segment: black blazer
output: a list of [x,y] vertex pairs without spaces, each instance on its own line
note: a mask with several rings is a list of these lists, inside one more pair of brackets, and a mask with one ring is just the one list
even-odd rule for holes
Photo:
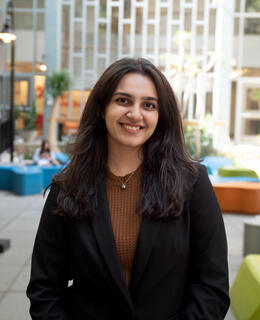
[[[33,250],[31,277],[27,290],[27,294],[31,301],[30,313],[34,320],[95,320],[124,320],[128,319],[145,320],[193,320],[197,319],[212,320],[223,320],[229,306],[228,287],[227,244],[222,215],[205,168],[200,166],[199,175],[180,218],[155,221],[144,217],[142,221],[129,288],[126,284],[115,245],[108,207],[105,182],[100,182],[100,187],[98,207],[93,217],[80,220],[71,219],[51,214],[56,204],[58,190],[57,186],[51,189],[44,207]],[[73,280],[73,284],[68,287],[68,280]]]

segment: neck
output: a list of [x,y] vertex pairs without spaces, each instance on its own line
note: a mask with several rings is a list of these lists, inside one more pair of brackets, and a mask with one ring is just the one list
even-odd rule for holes
[[110,171],[114,174],[118,176],[124,176],[137,169],[141,164],[143,159],[142,158],[142,153],[140,149],[127,148],[125,149],[117,149],[109,148],[108,155],[108,162],[107,164]]

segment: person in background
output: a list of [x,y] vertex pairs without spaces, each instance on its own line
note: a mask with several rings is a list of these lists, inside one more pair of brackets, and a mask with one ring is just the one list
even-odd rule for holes
[[48,140],[44,139],[43,139],[41,143],[41,147],[36,149],[33,156],[33,162],[38,165],[41,166],[50,166],[54,164],[57,165],[59,164],[57,160],[55,158],[55,153],[50,150],[50,146]]
[[106,69],[92,90],[82,115],[70,163],[62,172],[55,176],[45,204],[37,233],[32,256],[31,277],[26,291],[31,302],[30,311],[32,319],[79,320],[223,320],[229,306],[229,290],[226,237],[222,215],[205,167],[190,157],[185,147],[180,114],[172,88],[165,77],[152,63],[145,59],[123,58]]

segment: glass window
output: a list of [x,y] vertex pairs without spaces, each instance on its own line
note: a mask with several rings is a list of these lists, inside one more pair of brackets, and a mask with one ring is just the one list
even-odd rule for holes
[[209,35],[215,35],[216,29],[216,9],[212,9],[210,10],[209,23]]
[[147,27],[147,53],[149,54],[153,53],[154,47],[154,38],[155,26],[150,24]]
[[235,10],[236,12],[240,12],[240,0],[236,0],[235,3]]
[[129,0],[124,0],[124,18],[130,18],[131,12],[131,4]]
[[246,0],[246,11],[249,12],[260,12],[260,1],[258,0]]
[[[130,25],[128,24],[124,24],[123,27],[123,54],[129,54],[130,48]],[[149,28],[149,25],[148,26]]]
[[37,16],[37,27],[36,46],[36,68],[37,72],[46,72],[44,63],[45,61],[45,30],[44,25],[45,21],[45,15],[42,13],[38,13]]
[[247,91],[247,97],[246,110],[251,110],[260,111],[260,88],[248,88]]
[[203,50],[202,45],[203,41],[199,41],[198,40],[198,39],[202,39],[203,40],[204,32],[204,27],[202,26],[197,26],[196,28],[197,40],[195,43],[195,46],[196,54],[201,55],[202,53],[202,48]]
[[82,0],[76,0],[75,3],[75,17],[82,17]]
[[141,34],[142,33],[142,29],[143,13],[143,9],[141,8],[136,8],[136,19],[135,32],[136,36],[137,34]]
[[99,13],[100,18],[105,18],[106,16],[106,6],[107,8],[106,4],[106,0],[100,0],[99,9],[100,10]]
[[13,2],[13,7],[16,8],[33,8],[33,0],[15,0],[11,1]]
[[112,34],[117,34],[118,32],[118,7],[112,7],[111,20],[111,30]]
[[38,8],[45,8],[45,0],[38,0],[37,5]]
[[32,12],[14,12],[14,26],[15,30],[32,30],[33,26],[33,16]]
[[244,131],[245,135],[259,135],[260,133],[260,120],[252,119],[245,119],[244,122]]
[[106,47],[106,28],[107,24],[101,24],[103,23],[99,24],[99,34],[98,32],[99,37],[98,42],[99,42],[98,47],[98,52],[101,53],[105,53]]
[[173,11],[172,13],[173,19],[178,19],[180,14],[180,5],[179,0],[178,1],[174,1],[173,6]]
[[238,35],[239,33],[240,18],[234,18],[234,35]]
[[114,7],[112,8],[111,19],[112,23],[111,24],[111,48],[110,52],[111,56],[111,61],[115,61],[117,59],[118,51],[118,7]]
[[99,59],[98,60],[98,64],[97,69],[99,70],[97,70],[99,75],[101,75],[104,71],[106,67],[106,63],[105,59],[101,58]]
[[15,32],[17,37],[16,44],[15,58],[16,64],[16,72],[33,72],[33,67],[32,62],[34,59],[34,55],[33,57],[34,52],[33,48],[34,44],[34,34],[32,29],[33,25],[33,13],[25,13],[15,12],[14,17],[15,23]]
[[3,53],[4,49],[2,44],[0,47],[0,72],[3,72],[4,70],[4,62]]
[[86,51],[85,49],[86,55],[86,69],[88,69],[92,70],[94,65],[93,49],[94,47],[94,7],[90,6],[88,7],[87,8],[87,14],[86,12],[87,19],[87,23],[86,42]]
[[[178,51],[178,39],[177,41],[179,30],[179,26],[177,26],[173,25],[172,28],[172,44],[171,42],[172,53],[177,53]],[[176,63],[171,63],[174,64]]]
[[204,16],[204,10],[205,12],[204,5],[204,0],[198,0],[197,11],[197,19],[199,20],[203,20]]
[[45,29],[45,17],[44,13],[38,13],[37,16],[37,31],[44,31]]
[[164,53],[166,49],[166,42],[167,24],[167,11],[169,11],[165,8],[162,8],[160,11],[160,22],[159,43],[159,47],[160,53]]
[[76,78],[77,77],[81,76],[82,72],[82,59],[78,57],[75,57],[73,60],[73,74]]
[[246,18],[245,21],[245,25],[244,30],[245,34],[252,35],[250,34],[259,35],[260,33],[260,18]]
[[64,5],[62,9],[62,49],[61,62],[62,68],[68,69],[69,67],[69,59],[70,39],[70,6],[66,6]]
[[29,82],[26,80],[17,80],[19,81],[15,81],[15,93],[14,102],[16,106],[28,106],[29,88]]
[[74,25],[74,52],[81,52],[82,48],[82,23],[80,22],[75,22]]
[[142,37],[143,39],[142,30],[143,13],[143,9],[141,8],[136,8],[136,18],[135,35],[135,54],[136,56],[140,56],[142,51]]
[[189,31],[187,32],[191,31],[191,27],[192,21],[191,22],[192,16],[192,10],[189,8],[188,7],[185,11],[185,18],[184,27],[185,31]]

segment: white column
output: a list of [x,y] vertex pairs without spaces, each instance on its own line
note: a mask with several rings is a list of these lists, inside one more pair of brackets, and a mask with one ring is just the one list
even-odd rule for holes
[[[60,52],[60,48],[58,48],[60,34],[60,30],[58,25],[59,19],[58,20],[59,13],[61,9],[61,0],[53,2],[52,0],[46,0],[45,3],[45,47],[46,53],[45,62],[47,66],[47,70],[50,72],[58,69],[60,62],[59,56]],[[51,100],[49,95],[45,96],[44,117],[44,125],[43,134],[46,139],[48,135],[48,130],[49,124],[47,119],[50,115],[53,101]]]
[[214,144],[217,147],[224,143],[229,135],[230,112],[231,106],[231,82],[230,78],[232,54],[233,34],[234,13],[235,5],[235,1],[231,0],[227,1],[223,0],[219,0],[217,6],[216,27],[215,40],[215,44],[217,61],[215,67],[215,78],[213,88],[213,120],[225,123],[225,126],[220,125],[215,127]]

